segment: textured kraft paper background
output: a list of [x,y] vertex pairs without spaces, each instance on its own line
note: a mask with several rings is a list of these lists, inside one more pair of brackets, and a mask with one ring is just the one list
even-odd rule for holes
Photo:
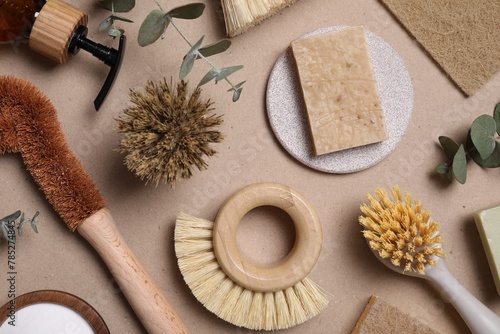
[[[215,111],[225,117],[221,130],[226,136],[224,142],[215,146],[219,153],[208,160],[209,169],[171,187],[163,185],[147,186],[123,167],[123,156],[116,151],[120,137],[114,130],[114,121],[129,104],[128,89],[140,89],[148,80],[159,81],[165,76],[176,78],[182,58],[188,47],[172,29],[164,40],[146,48],[139,47],[136,40],[140,23],[156,6],[153,1],[141,2],[127,15],[135,24],[123,24],[128,36],[127,51],[120,75],[101,110],[95,113],[92,103],[106,77],[109,68],[82,51],[65,65],[56,65],[29,51],[25,46],[0,45],[0,72],[29,79],[51,99],[58,112],[68,143],[102,192],[127,243],[163,291],[192,333],[252,333],[218,319],[197,302],[185,284],[177,266],[173,246],[173,229],[177,212],[182,210],[192,215],[213,220],[219,208],[230,195],[244,186],[258,182],[278,182],[296,188],[314,204],[322,223],[324,236],[321,257],[309,277],[332,295],[329,306],[315,318],[284,333],[350,333],[373,294],[441,333],[470,333],[455,309],[426,281],[397,274],[377,261],[362,238],[357,220],[365,194],[380,186],[398,185],[422,201],[440,224],[445,241],[446,261],[449,269],[468,290],[499,315],[500,303],[472,215],[475,211],[498,205],[499,170],[484,170],[470,163],[467,184],[450,183],[434,174],[433,167],[447,159],[438,145],[438,136],[443,134],[462,141],[473,119],[482,114],[491,114],[494,104],[499,101],[500,79],[498,73],[472,96],[466,98],[446,76],[430,57],[379,1],[359,1],[302,0],[235,39],[229,51],[212,59],[219,67],[242,64],[246,67],[234,76],[234,81],[248,80],[240,100],[234,104],[224,82],[204,87],[203,96],[214,101]],[[391,45],[405,61],[414,87],[414,110],[407,133],[394,152],[374,167],[352,174],[329,174],[313,170],[296,161],[279,145],[270,128],[265,107],[265,94],[268,77],[275,62],[292,40],[319,28],[336,25],[363,25]],[[69,292],[83,298],[99,311],[113,333],[146,333],[95,251],[78,234],[70,232],[52,209],[26,171],[19,155],[0,156],[0,207],[3,216],[20,209],[30,216],[39,210],[39,235],[26,228],[16,247],[17,295],[41,289],[55,289]],[[261,207],[244,218],[237,238],[244,253],[255,259],[270,261],[284,255],[291,246],[290,221],[276,210]],[[205,34],[205,42],[214,41],[225,35],[217,1],[202,1],[208,5],[204,14],[197,22],[182,21],[178,23],[192,41]],[[100,43],[117,47],[117,42],[97,31],[98,24],[109,14],[90,1],[69,1],[90,13],[89,37]],[[7,247],[0,243],[0,304],[7,303]],[[204,63],[197,63],[189,79],[195,84],[208,69]],[[184,1],[174,0],[164,4],[165,8],[181,5]]]

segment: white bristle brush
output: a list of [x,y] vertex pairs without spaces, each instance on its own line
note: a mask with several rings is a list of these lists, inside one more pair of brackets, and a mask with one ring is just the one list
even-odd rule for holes
[[[383,264],[395,271],[415,277],[427,279],[452,303],[473,333],[478,334],[500,334],[500,317],[493,312],[478,300],[459,283],[448,270],[443,259],[442,237],[439,231],[439,224],[431,219],[430,211],[423,209],[419,201],[412,202],[411,196],[407,193],[402,197],[399,187],[393,187],[393,200],[383,188],[376,191],[378,199],[368,195],[369,205],[363,204],[360,208],[364,215],[359,217],[360,224],[364,227],[363,234],[367,240],[372,251]],[[401,272],[400,266],[404,267]]]
[[[293,189],[276,183],[262,183],[245,187],[232,196],[219,211],[215,223],[183,214],[178,215],[175,230],[175,249],[181,273],[196,298],[208,309],[221,318],[235,325],[255,330],[274,330],[287,328],[302,323],[316,315],[329,303],[326,296],[307,276],[318,260],[322,244],[322,229],[317,215],[308,201]],[[240,253],[236,244],[236,232],[238,224],[246,213],[257,207],[269,205],[283,209],[291,218],[294,223],[296,234],[295,243],[288,256],[273,266],[261,266],[249,261]]]
[[286,7],[299,0],[221,0],[225,23],[228,36],[233,37],[242,33],[274,14]]

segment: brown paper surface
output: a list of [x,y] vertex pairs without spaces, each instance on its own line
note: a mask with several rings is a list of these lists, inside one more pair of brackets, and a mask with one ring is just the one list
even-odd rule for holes
[[[468,290],[499,315],[500,302],[472,216],[474,211],[498,205],[498,171],[482,169],[470,163],[467,184],[450,183],[436,176],[432,169],[447,159],[438,145],[438,135],[446,135],[462,141],[475,116],[491,113],[500,96],[500,76],[496,75],[470,98],[465,98],[380,2],[374,1],[333,2],[329,0],[304,1],[297,3],[234,39],[228,52],[211,58],[218,67],[242,64],[245,68],[234,75],[234,82],[247,80],[239,102],[233,103],[225,81],[204,86],[203,96],[214,101],[214,112],[223,115],[224,122],[220,129],[226,140],[213,146],[219,153],[208,159],[209,168],[171,187],[164,185],[146,185],[123,166],[123,154],[117,152],[120,136],[115,131],[115,120],[129,104],[129,90],[141,88],[148,80],[177,79],[182,57],[190,49],[170,26],[164,40],[144,48],[136,43],[139,25],[149,12],[157,8],[154,2],[139,2],[131,12],[122,14],[133,20],[133,24],[118,23],[128,35],[126,55],[117,81],[100,111],[95,113],[92,103],[107,75],[108,67],[82,51],[63,65],[57,65],[30,51],[26,45],[0,45],[0,73],[15,75],[29,80],[49,97],[59,113],[59,119],[68,143],[103,194],[126,242],[162,290],[192,333],[251,333],[220,320],[197,302],[184,282],[177,266],[173,244],[173,232],[176,215],[180,211],[213,221],[219,208],[231,194],[247,185],[258,182],[278,182],[291,186],[303,194],[315,207],[323,227],[323,246],[320,258],[309,277],[330,294],[330,305],[311,321],[282,332],[291,333],[350,333],[370,296],[375,294],[400,310],[429,324],[438,332],[466,334],[468,330],[457,312],[428,282],[395,273],[378,262],[362,237],[357,219],[366,194],[377,187],[397,184],[422,201],[441,225],[448,268]],[[319,28],[333,25],[362,26],[389,42],[405,61],[414,85],[414,112],[406,135],[394,152],[377,165],[358,173],[337,175],[315,171],[298,162],[281,147],[268,123],[265,104],[267,79],[276,60],[292,40]],[[45,199],[27,172],[19,155],[0,155],[0,216],[21,210],[29,217],[39,210],[39,234],[26,227],[16,246],[16,295],[42,289],[57,289],[75,294],[90,303],[102,316],[113,333],[146,333],[98,255],[79,234],[70,232]],[[287,232],[287,220],[273,211],[261,207],[249,216],[238,237],[242,250],[252,258],[267,262],[285,255],[293,242],[293,235]],[[204,15],[196,21],[179,21],[178,25],[193,43],[204,33],[207,44],[225,36],[218,1],[202,1],[207,5]],[[70,1],[89,13],[89,37],[99,43],[116,47],[118,43],[97,30],[99,23],[110,14],[91,1]],[[7,246],[0,242],[0,305],[8,302]],[[199,60],[188,79],[194,86],[210,68]],[[166,9],[186,3],[176,0],[162,4]],[[273,218],[282,223],[274,227]]]

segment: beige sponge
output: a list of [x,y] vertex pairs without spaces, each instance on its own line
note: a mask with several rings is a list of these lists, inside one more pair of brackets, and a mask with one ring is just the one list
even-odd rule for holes
[[376,296],[371,296],[369,301],[351,334],[413,334],[417,333],[434,334],[440,334],[415,318],[412,317],[385,302]]

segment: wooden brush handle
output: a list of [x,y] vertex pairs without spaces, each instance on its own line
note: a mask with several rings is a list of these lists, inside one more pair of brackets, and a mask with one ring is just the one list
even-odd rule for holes
[[91,244],[105,262],[120,288],[149,334],[166,334],[189,333],[184,325],[151,277],[147,273],[128,247],[120,234],[108,209],[103,208],[85,220],[76,230]]

